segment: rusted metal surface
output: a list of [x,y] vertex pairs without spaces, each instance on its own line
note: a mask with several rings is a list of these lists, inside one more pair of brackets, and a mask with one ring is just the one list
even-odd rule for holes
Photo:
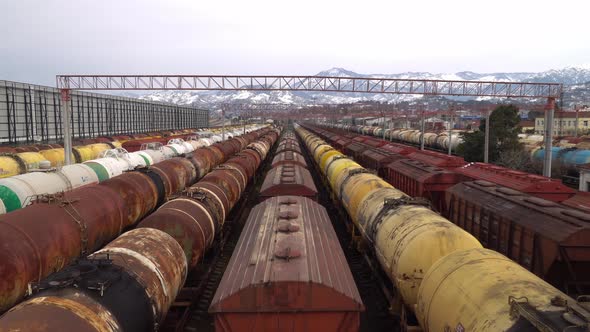
[[213,151],[209,149],[200,148],[186,155],[187,158],[195,167],[198,179],[202,178],[206,174],[211,170],[214,164],[215,158]]
[[269,199],[253,208],[234,252],[210,307],[210,311],[215,317],[216,331],[284,330],[293,331],[358,331],[360,313],[364,308],[355,284],[326,211],[323,207],[306,198],[293,196],[282,196]]
[[0,332],[42,332],[65,331],[96,332],[124,332],[116,318],[104,307],[88,295],[82,292],[69,289],[59,297],[53,296],[44,296],[31,299],[13,308],[0,318]]
[[89,185],[65,193],[60,197],[53,196],[50,203],[41,203],[42,199],[37,200],[37,204],[0,216],[0,311],[6,310],[24,296],[29,282],[37,282],[51,273],[59,270],[80,256],[97,250],[119,234],[127,223],[127,212],[118,194],[110,188],[100,185]]
[[197,177],[197,170],[192,162],[185,158],[172,158],[153,165],[150,169],[159,174],[164,182],[167,197],[176,193],[182,190],[196,181]]
[[156,207],[159,200],[158,191],[155,184],[147,175],[140,172],[129,172],[105,181],[100,184],[111,189],[118,194],[119,198],[123,203],[125,213],[124,218],[124,227],[128,227],[134,224],[149,213]]
[[445,200],[445,191],[452,186],[464,180],[463,177],[459,174],[440,168],[422,163],[422,162],[404,158],[394,162],[386,166],[384,172],[385,174],[384,179],[396,188],[402,191],[412,197],[422,197],[428,199],[431,203],[431,207],[437,211],[443,213],[446,207]]
[[295,141],[287,141],[289,140],[280,143],[276,150],[276,154],[286,151],[293,151],[302,154],[301,148],[300,148],[299,144]]
[[310,173],[307,169],[298,165],[279,165],[268,172],[261,187],[259,195],[261,201],[270,197],[290,195],[297,196],[306,197],[316,201],[318,192]]
[[221,215],[214,215],[208,206],[198,199],[192,199],[187,197],[175,199],[168,202],[163,205],[155,212],[143,220],[138,227],[154,228],[165,232],[175,239],[183,249],[188,265],[189,269],[193,269],[203,256],[205,251],[211,244],[215,235]]
[[571,290],[580,293],[590,281],[590,218],[589,214],[488,182],[479,180],[474,182],[464,182],[451,187],[447,192],[448,218],[457,225],[474,235],[486,247],[502,253],[555,286],[566,291]]
[[561,202],[571,197],[575,194],[575,190],[566,186],[559,180],[550,178],[543,176],[510,169],[495,165],[483,163],[472,163],[463,167],[457,168],[453,171],[462,174],[472,180],[483,180],[526,193],[541,198],[556,202]]
[[250,143],[247,148],[252,150],[258,153],[260,160],[264,160],[270,149],[271,145],[267,144],[264,143],[260,141],[255,141],[257,142]]
[[432,151],[425,150],[421,151],[417,151],[408,155],[408,158],[412,159],[434,166],[449,169],[454,169],[466,165],[466,163],[462,157],[452,156],[438,152]]
[[287,164],[296,165],[307,168],[307,163],[302,155],[293,151],[284,151],[284,152],[276,154],[271,163],[271,167],[276,167],[280,165],[285,165]]
[[237,168],[242,168],[245,173],[248,180],[253,177],[259,165],[258,160],[252,154],[246,153],[241,153],[227,161],[225,164],[233,166]]
[[35,296],[12,309],[0,318],[0,331],[81,331],[85,332],[122,331],[157,331],[172,301],[177,294],[186,277],[187,268],[185,258],[175,240],[163,232],[153,229],[143,228],[130,231],[113,241],[102,250],[83,260],[79,261],[60,272],[50,275],[47,280],[34,286]]
[[102,257],[108,255],[115,265],[119,266],[127,271],[131,271],[143,287],[153,307],[154,321],[159,323],[163,321],[169,308],[185,281],[187,273],[187,264],[183,250],[175,240],[164,232],[150,228],[139,228],[126,233],[117,238],[103,249],[95,253],[91,257]]
[[214,157],[214,165],[218,165],[223,162],[225,157],[224,153],[218,146],[213,145],[206,147],[203,148],[211,150],[212,153]]

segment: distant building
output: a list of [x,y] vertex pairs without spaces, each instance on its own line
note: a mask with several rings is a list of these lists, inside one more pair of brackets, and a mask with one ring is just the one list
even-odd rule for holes
[[[554,136],[567,136],[575,134],[576,118],[576,112],[555,112],[554,116],[553,133]],[[578,129],[578,134],[584,134],[590,132],[590,112],[579,112]],[[540,134],[544,133],[545,124],[544,117],[535,118],[535,133]]]
[[521,132],[524,133],[525,133],[532,130],[534,131],[535,129],[535,121],[529,120],[521,120],[519,124],[519,125],[521,128]]

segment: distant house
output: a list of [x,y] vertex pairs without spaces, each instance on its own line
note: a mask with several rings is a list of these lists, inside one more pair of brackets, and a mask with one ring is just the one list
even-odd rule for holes
[[[576,112],[555,112],[554,116],[553,131],[553,136],[567,136],[575,134],[576,120]],[[578,112],[578,131],[580,134],[584,134],[590,131],[590,112]],[[535,118],[535,124],[534,129],[536,134],[543,134],[545,129],[545,122],[544,117]]]
[[524,133],[535,130],[535,121],[529,120],[521,120],[519,124],[520,128],[521,126],[521,131]]

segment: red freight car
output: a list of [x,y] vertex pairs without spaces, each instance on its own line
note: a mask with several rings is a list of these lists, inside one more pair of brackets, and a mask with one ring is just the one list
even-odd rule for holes
[[408,155],[408,159],[409,158],[423,162],[423,163],[442,168],[449,169],[454,169],[466,165],[465,161],[462,157],[452,156],[438,152],[425,150],[419,150],[415,152]]
[[310,173],[306,168],[298,165],[280,165],[270,170],[266,176],[260,190],[259,197],[260,201],[264,200],[270,197],[285,195],[292,195],[306,197],[316,201],[318,192],[316,188]]
[[483,163],[471,163],[463,167],[457,168],[453,171],[464,175],[473,180],[483,180],[526,193],[541,198],[556,202],[561,202],[573,196],[576,191],[566,186],[559,180],[553,179],[539,175],[518,171],[495,165]]
[[407,155],[418,151],[416,148],[402,144],[389,142],[385,145],[381,146],[380,149],[386,151],[403,155]]
[[353,141],[352,143],[344,147],[344,149],[343,153],[351,157],[358,162],[363,152],[370,148],[370,147],[362,143],[357,142]]
[[480,180],[472,182],[465,182],[455,185],[447,191],[448,219],[473,235],[486,247],[502,253],[555,286],[568,292],[572,291],[576,293],[587,292],[590,284],[590,215],[574,209],[485,181]]
[[229,331],[358,331],[360,322],[360,312],[364,310],[361,299],[341,248],[326,211],[321,205],[306,198],[291,196],[272,197],[255,206],[252,210],[209,309],[214,317],[216,332]]
[[387,165],[384,170],[385,175],[384,179],[396,188],[413,197],[422,197],[430,200],[432,207],[437,211],[442,213],[445,209],[445,191],[449,188],[463,180],[462,176],[456,173],[440,168],[422,163],[418,161],[404,158]]
[[584,211],[587,213],[590,213],[590,192],[577,192],[575,195],[570,198],[566,200],[561,202],[564,205],[575,208],[579,210]]
[[387,141],[370,137],[363,142],[363,143],[375,148],[377,148],[383,146],[388,143]]
[[273,169],[279,165],[289,164],[298,165],[307,168],[307,164],[303,156],[297,152],[291,151],[286,151],[276,154],[272,161],[271,166]]
[[401,159],[407,159],[406,157],[400,154],[390,152],[379,149],[368,149],[361,154],[360,159],[360,164],[366,168],[375,170],[380,177],[385,177],[386,173],[385,168],[388,164]]

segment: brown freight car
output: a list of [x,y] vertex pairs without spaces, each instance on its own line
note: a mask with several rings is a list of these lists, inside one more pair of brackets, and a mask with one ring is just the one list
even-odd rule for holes
[[266,176],[259,193],[259,200],[262,201],[270,197],[285,195],[292,195],[306,197],[316,201],[318,192],[309,171],[305,168],[298,165],[281,165],[271,169]]
[[384,170],[384,179],[396,188],[413,197],[422,197],[427,199],[432,203],[432,208],[438,212],[443,213],[445,209],[445,193],[447,189],[463,180],[461,175],[450,171],[423,163],[418,161],[405,158],[393,162],[386,166]]
[[298,165],[307,168],[307,164],[303,156],[297,152],[291,151],[284,151],[276,154],[272,161],[271,166],[273,168],[279,165],[290,164]]
[[293,139],[285,139],[287,140],[282,140],[279,144],[277,148],[276,153],[280,153],[286,151],[292,151],[296,152],[300,154],[303,154],[299,145],[298,141],[297,141]]
[[555,202],[561,202],[573,196],[576,192],[574,189],[567,187],[559,180],[511,169],[496,165],[484,163],[471,163],[463,167],[457,168],[454,171],[467,177],[471,180],[484,180],[538,197]]
[[359,331],[360,313],[364,307],[336,235],[326,211],[321,205],[306,198],[293,196],[272,197],[253,208],[209,309],[214,317],[216,331],[317,331],[321,332],[338,331]]
[[590,215],[571,208],[482,180],[471,182],[464,182],[451,187],[447,192],[448,216],[450,220],[476,237],[484,247],[495,250],[507,256],[537,275],[557,287],[567,292],[580,294],[589,290],[590,280]]

